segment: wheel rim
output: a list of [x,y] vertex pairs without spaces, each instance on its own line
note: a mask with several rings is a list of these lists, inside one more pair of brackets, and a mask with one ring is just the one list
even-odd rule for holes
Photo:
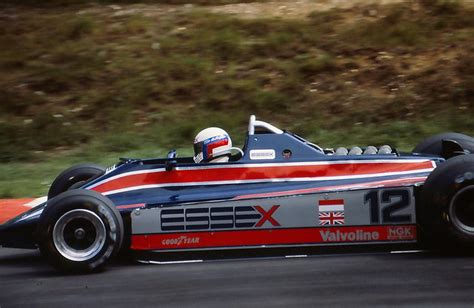
[[458,191],[454,196],[451,202],[450,207],[450,216],[453,223],[457,228],[463,231],[474,234],[474,186],[468,186]]
[[100,252],[104,245],[106,240],[106,228],[100,217],[90,210],[82,209],[76,209],[63,214],[56,223],[53,230],[53,242],[58,252],[64,257],[72,261],[85,261],[94,257]]

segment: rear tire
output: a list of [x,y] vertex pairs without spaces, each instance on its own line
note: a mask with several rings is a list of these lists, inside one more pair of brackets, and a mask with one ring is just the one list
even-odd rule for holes
[[421,198],[421,204],[419,210],[419,220],[422,228],[425,234],[433,244],[441,248],[445,248],[466,250],[471,250],[474,246],[474,154],[457,156],[452,158],[443,163],[430,174],[422,189]]
[[71,167],[65,170],[59,174],[53,182],[49,190],[48,195],[48,199],[51,199],[64,192],[70,189],[74,189],[79,187],[97,178],[105,173],[105,169],[101,166],[90,164],[80,164]]
[[85,273],[99,270],[103,268],[111,257],[119,251],[123,240],[124,230],[122,218],[112,202],[104,196],[94,191],[84,190],[70,190],[49,201],[40,217],[37,230],[39,246],[42,253],[53,266],[63,272],[74,273]]
[[471,153],[474,153],[474,138],[470,137],[470,136],[458,133],[442,133],[425,139],[421,142],[414,148],[412,152],[416,153],[431,154],[439,156],[442,156],[442,140],[453,140],[463,147],[463,149],[467,150]]

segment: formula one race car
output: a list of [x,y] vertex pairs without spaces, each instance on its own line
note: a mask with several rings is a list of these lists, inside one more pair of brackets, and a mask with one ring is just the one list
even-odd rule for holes
[[233,156],[225,163],[194,163],[192,157],[178,158],[173,150],[165,159],[124,159],[107,170],[94,165],[80,165],[69,168],[59,175],[49,189],[48,200],[0,225],[0,245],[6,247],[39,248],[52,264],[64,272],[87,272],[102,268],[121,248],[139,252],[171,252],[278,247],[313,246],[342,246],[412,243],[441,248],[460,248],[470,250],[474,247],[474,153],[474,138],[456,133],[441,134],[421,142],[412,153],[402,154],[388,146],[345,149],[324,149],[292,133],[251,117],[243,151]]

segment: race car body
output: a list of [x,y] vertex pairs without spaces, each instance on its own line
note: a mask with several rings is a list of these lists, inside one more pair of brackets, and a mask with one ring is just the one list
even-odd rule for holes
[[[61,269],[94,268],[106,263],[96,261],[111,241],[109,258],[125,238],[128,248],[137,251],[150,251],[157,252],[299,246],[405,243],[416,243],[419,238],[420,222],[418,215],[425,215],[426,209],[420,210],[422,187],[427,179],[439,165],[446,165],[446,159],[455,156],[464,156],[470,159],[472,155],[456,140],[442,139],[440,155],[413,153],[401,154],[387,146],[378,148],[370,147],[358,151],[323,149],[294,134],[277,128],[252,116],[242,154],[231,157],[227,163],[196,163],[190,158],[177,158],[172,151],[167,159],[125,159],[98,175],[85,178],[80,176],[84,166],[66,171],[61,178],[68,182],[62,192],[27,212],[15,217],[0,227],[0,245],[12,247],[40,247],[46,254],[55,256]],[[458,225],[465,233],[474,232],[470,210],[462,214]],[[470,199],[472,194],[469,190],[460,197]],[[77,257],[84,249],[90,256]],[[461,186],[472,187],[469,180]],[[428,230],[431,222],[426,223]]]

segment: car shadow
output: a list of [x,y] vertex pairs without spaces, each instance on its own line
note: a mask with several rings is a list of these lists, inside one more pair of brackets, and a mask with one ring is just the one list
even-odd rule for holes
[[39,264],[43,262],[41,255],[39,250],[31,250],[9,249],[0,249],[0,265],[12,265]]
[[[447,252],[419,250],[419,251],[392,251],[384,249],[377,250],[371,249],[337,249],[325,250],[308,248],[304,249],[290,249],[246,250],[239,250],[223,252],[204,253],[172,254],[164,255],[163,253],[159,254],[122,254],[114,258],[107,267],[108,269],[115,268],[135,266],[141,266],[144,265],[136,260],[158,261],[158,263],[172,261],[193,260],[200,259],[206,262],[241,260],[251,259],[284,258],[289,255],[306,255],[309,257],[328,257],[336,255],[350,257],[356,255],[378,255],[383,258],[387,256],[401,260],[418,259],[422,258],[427,260],[443,258],[450,259],[455,259],[472,258],[470,254],[455,252]],[[61,273],[49,265],[46,259],[42,257],[39,250],[29,250],[0,248],[0,272],[5,275],[18,278],[27,277],[58,277],[75,276],[99,274],[104,271],[86,274],[73,274]]]
[[[20,249],[0,248],[0,273],[7,275],[10,277],[56,277],[77,276],[84,275],[82,274],[74,274],[62,273],[52,267],[44,257],[40,253],[39,249],[33,250]],[[106,270],[115,267],[131,266],[140,264],[134,260],[130,254],[123,254],[112,259]],[[103,270],[96,272],[83,274],[85,275],[97,274],[103,272]]]

